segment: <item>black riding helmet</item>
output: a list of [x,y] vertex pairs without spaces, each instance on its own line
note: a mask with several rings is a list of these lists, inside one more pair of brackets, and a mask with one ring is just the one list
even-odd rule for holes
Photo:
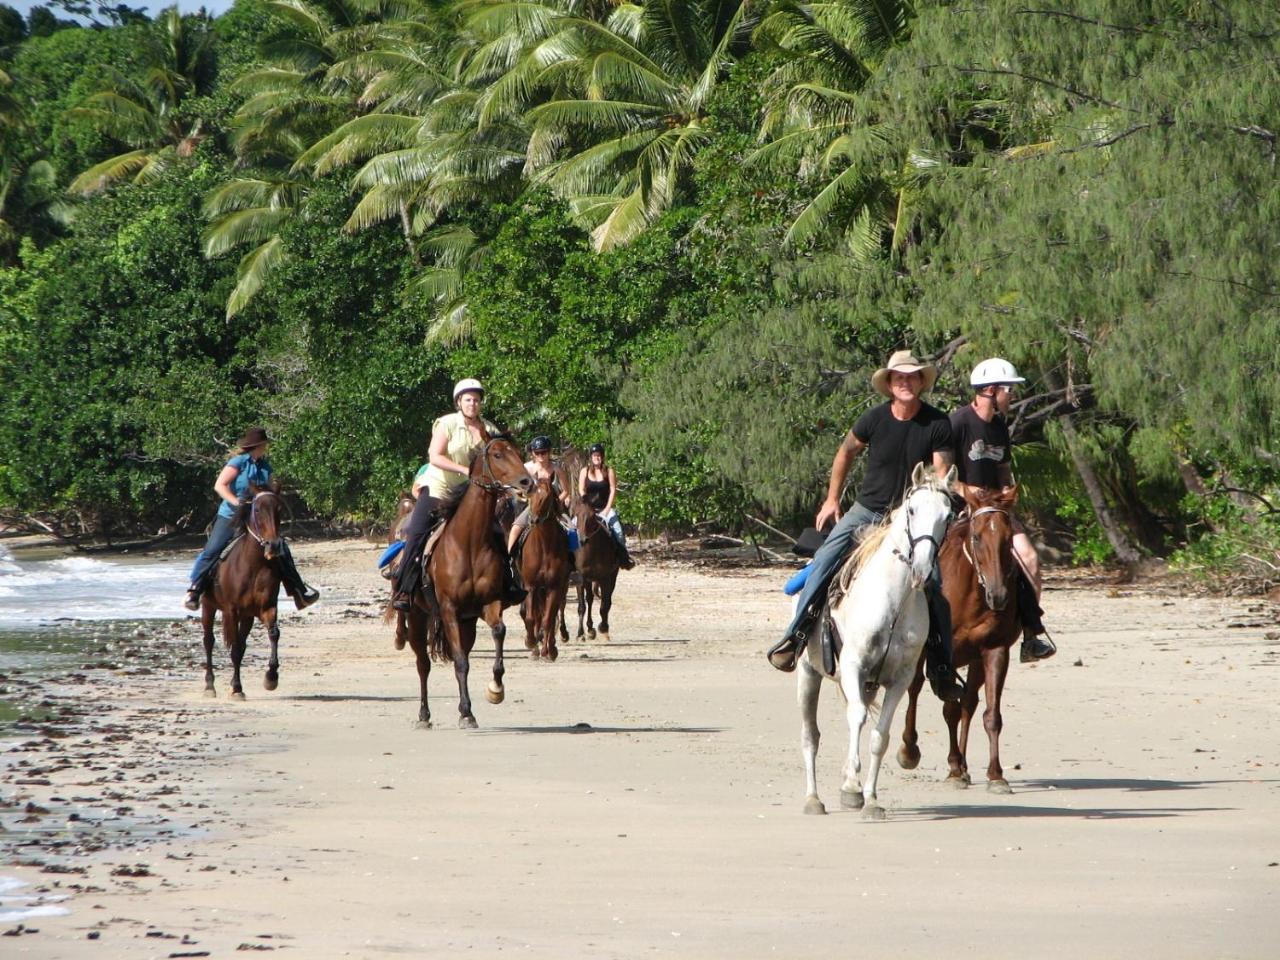
[[549,452],[552,448],[551,440],[546,436],[538,436],[531,441],[528,448],[532,452]]
[[596,442],[591,445],[588,450],[589,454],[599,453],[603,456],[605,453],[605,448],[604,444],[600,442]]

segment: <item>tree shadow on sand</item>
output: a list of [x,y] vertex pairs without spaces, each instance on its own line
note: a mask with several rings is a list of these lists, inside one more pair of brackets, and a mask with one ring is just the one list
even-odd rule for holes
[[659,726],[596,726],[584,723],[569,725],[557,725],[499,726],[483,728],[477,731],[473,731],[471,735],[539,734],[660,734],[710,734],[723,732],[721,728],[713,727]]
[[1224,807],[1106,808],[1066,808],[1009,804],[978,804],[974,805],[948,805],[928,806],[893,812],[890,817],[896,821],[920,821],[994,818],[1007,819],[1033,818],[1095,820],[1113,820],[1169,818],[1191,814],[1231,811],[1237,808]]
[[1219,785],[1245,783],[1276,783],[1280,781],[1247,778],[1204,780],[1178,780],[1123,778],[1046,778],[1017,781],[1016,789],[1023,793],[1053,790],[1075,791],[1086,790],[1120,790],[1132,792],[1191,790]]

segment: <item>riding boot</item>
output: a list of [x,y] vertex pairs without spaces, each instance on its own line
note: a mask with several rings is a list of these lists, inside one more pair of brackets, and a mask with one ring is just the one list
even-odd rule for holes
[[1025,572],[1020,570],[1017,580],[1017,599],[1019,615],[1023,626],[1023,637],[1021,642],[1019,661],[1025,663],[1048,658],[1056,654],[1056,646],[1048,636],[1042,621],[1043,612],[1036,597],[1034,587]]
[[630,570],[634,568],[634,563],[625,544],[619,543],[615,541],[617,545],[617,551],[620,570]]
[[412,545],[407,544],[401,556],[401,563],[391,604],[394,609],[401,612],[408,612],[412,606],[412,598],[421,578],[422,558],[419,550],[412,550]]
[[815,603],[806,610],[796,627],[779,642],[767,651],[767,658],[774,668],[784,672],[794,671],[802,654],[820,619],[823,603]]
[[952,629],[949,603],[936,583],[931,579],[926,585],[925,592],[930,618],[930,629],[925,648],[926,663],[925,672],[934,693],[942,701],[959,701],[963,695],[964,688],[956,675],[952,660]]
[[298,611],[304,609],[317,601],[320,596],[319,591],[305,583],[298,572],[290,551],[286,548],[279,557],[279,561],[283,582],[288,593],[292,598]]
[[200,609],[203,590],[203,586],[199,584],[192,584],[186,593],[183,605],[187,610],[196,611]]
[[509,557],[504,566],[504,576],[502,602],[504,606],[514,606],[520,604],[527,595],[527,591],[521,584],[519,573],[515,565],[514,559]]

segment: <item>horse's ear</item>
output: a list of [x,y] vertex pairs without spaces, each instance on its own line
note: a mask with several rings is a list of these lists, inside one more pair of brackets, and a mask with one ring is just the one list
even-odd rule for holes
[[273,478],[269,483],[269,491],[279,496],[282,489],[282,483],[277,479]]
[[947,472],[943,480],[943,484],[948,491],[954,490],[954,486],[958,473],[957,467],[953,464]]
[[250,495],[255,497],[260,493],[265,489],[252,481],[250,481],[247,488]]
[[976,510],[982,506],[983,494],[980,488],[975,488],[966,484],[961,492],[962,497],[971,510]]
[[924,464],[922,462],[916,464],[911,477],[911,486],[914,487],[918,486],[925,482],[926,477]]
[[1016,481],[1010,486],[1002,488],[998,498],[1000,503],[1006,506],[1013,506],[1018,500],[1020,486]]

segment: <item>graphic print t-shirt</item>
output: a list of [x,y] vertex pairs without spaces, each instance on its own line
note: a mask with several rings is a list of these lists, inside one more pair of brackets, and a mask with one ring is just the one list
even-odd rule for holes
[[999,466],[1010,461],[1010,437],[1005,417],[997,413],[989,423],[983,420],[969,404],[951,413],[951,425],[955,448],[957,479],[966,484],[992,489],[1001,487]]
[[867,444],[865,476],[856,500],[876,513],[886,513],[902,501],[912,472],[918,463],[931,467],[934,452],[952,449],[951,424],[946,415],[936,408],[924,402],[912,420],[900,421],[892,415],[888,401],[867,411],[855,423],[852,431],[857,438]]

